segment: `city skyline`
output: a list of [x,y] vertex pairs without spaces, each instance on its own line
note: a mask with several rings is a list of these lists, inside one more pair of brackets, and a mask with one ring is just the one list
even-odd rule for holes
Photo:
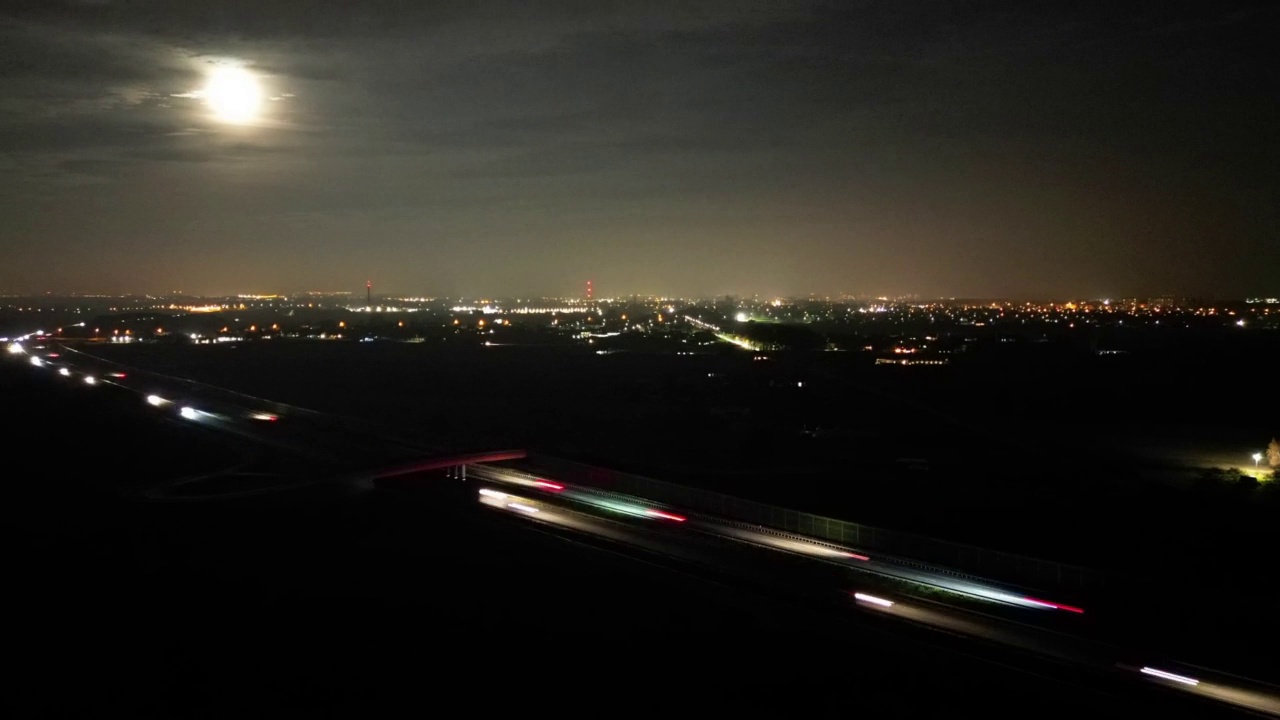
[[1147,8],[1028,8],[1014,2],[964,9],[900,3],[845,7],[821,3],[602,5],[583,12],[557,4],[436,5],[419,9],[377,2],[315,14],[304,1],[274,0],[268,3],[20,2],[0,13],[0,108],[1,293],[161,291],[172,287],[212,297],[267,287],[281,293],[360,284],[371,276],[391,292],[565,296],[589,276],[607,294],[796,296],[812,293],[947,297],[1268,296],[1276,294],[1274,101],[1266,61],[1276,9],[1265,3],[1188,4]]

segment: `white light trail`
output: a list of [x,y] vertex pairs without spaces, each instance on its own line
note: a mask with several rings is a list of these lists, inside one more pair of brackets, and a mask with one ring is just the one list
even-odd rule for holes
[[1196,679],[1171,673],[1164,671],[1148,667],[1141,668],[1141,673],[1192,686],[1197,686],[1200,681]]
[[895,604],[892,601],[870,595],[862,593],[853,593],[856,600],[884,607],[891,607]]

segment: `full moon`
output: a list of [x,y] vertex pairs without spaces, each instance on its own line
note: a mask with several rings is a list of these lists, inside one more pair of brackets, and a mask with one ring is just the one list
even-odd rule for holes
[[203,93],[205,100],[217,118],[225,122],[238,124],[252,121],[258,114],[262,101],[262,94],[256,76],[244,68],[228,66],[218,66],[213,69]]

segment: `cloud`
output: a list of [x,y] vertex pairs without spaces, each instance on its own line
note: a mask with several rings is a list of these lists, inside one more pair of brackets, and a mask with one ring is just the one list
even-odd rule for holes
[[[170,217],[201,217],[199,239],[232,242],[270,226],[302,245],[322,237],[400,238],[408,258],[421,236],[487,237],[497,248],[508,234],[556,249],[585,236],[663,243],[665,237],[703,237],[726,248],[744,236],[744,257],[770,257],[770,237],[812,238],[793,247],[818,276],[840,272],[833,248],[857,247],[864,263],[892,264],[902,248],[903,276],[931,250],[944,261],[950,246],[927,237],[992,237],[991,249],[1021,243],[1027,227],[1049,234],[1049,224],[989,228],[1021,201],[1050,217],[1102,217],[1082,210],[1093,196],[1138,198],[1119,218],[1053,235],[1071,247],[1119,244],[1154,202],[1124,184],[1201,183],[1234,198],[1267,196],[1273,157],[1257,138],[1269,136],[1265,73],[1223,28],[1267,25],[1261,11],[1161,9],[1151,12],[1005,1],[964,5],[923,2],[545,2],[253,0],[8,1],[0,12],[0,110],[1,216],[34,227],[45,222],[31,213],[47,196],[83,211],[86,226],[115,223],[121,237],[149,236]],[[268,102],[261,122],[241,127],[214,123],[199,94],[209,61],[231,57],[258,73]],[[315,222],[304,231],[270,219],[303,215]],[[726,275],[755,272],[736,259],[723,265]],[[1160,219],[1169,228],[1199,227],[1190,220]],[[1239,192],[1245,176],[1256,178],[1254,196]],[[198,235],[185,225],[168,233]]]

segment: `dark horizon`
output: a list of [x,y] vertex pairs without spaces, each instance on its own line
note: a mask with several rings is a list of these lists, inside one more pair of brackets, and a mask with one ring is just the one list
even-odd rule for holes
[[[0,292],[165,292],[175,287],[202,296],[340,288],[432,288],[435,295],[572,296],[591,278],[603,294],[687,296],[845,294],[1010,298],[1179,296],[1235,298],[1276,295],[1276,104],[1268,59],[1277,8],[1258,2],[1059,6],[1007,2],[962,9],[923,3],[828,3],[598,4],[581,13],[560,4],[450,3],[408,8],[382,2],[318,9],[304,0],[172,3],[87,1],[9,3],[0,14],[0,218]],[[231,83],[229,105],[214,106],[218,77]],[[250,80],[259,98],[237,95]]]

